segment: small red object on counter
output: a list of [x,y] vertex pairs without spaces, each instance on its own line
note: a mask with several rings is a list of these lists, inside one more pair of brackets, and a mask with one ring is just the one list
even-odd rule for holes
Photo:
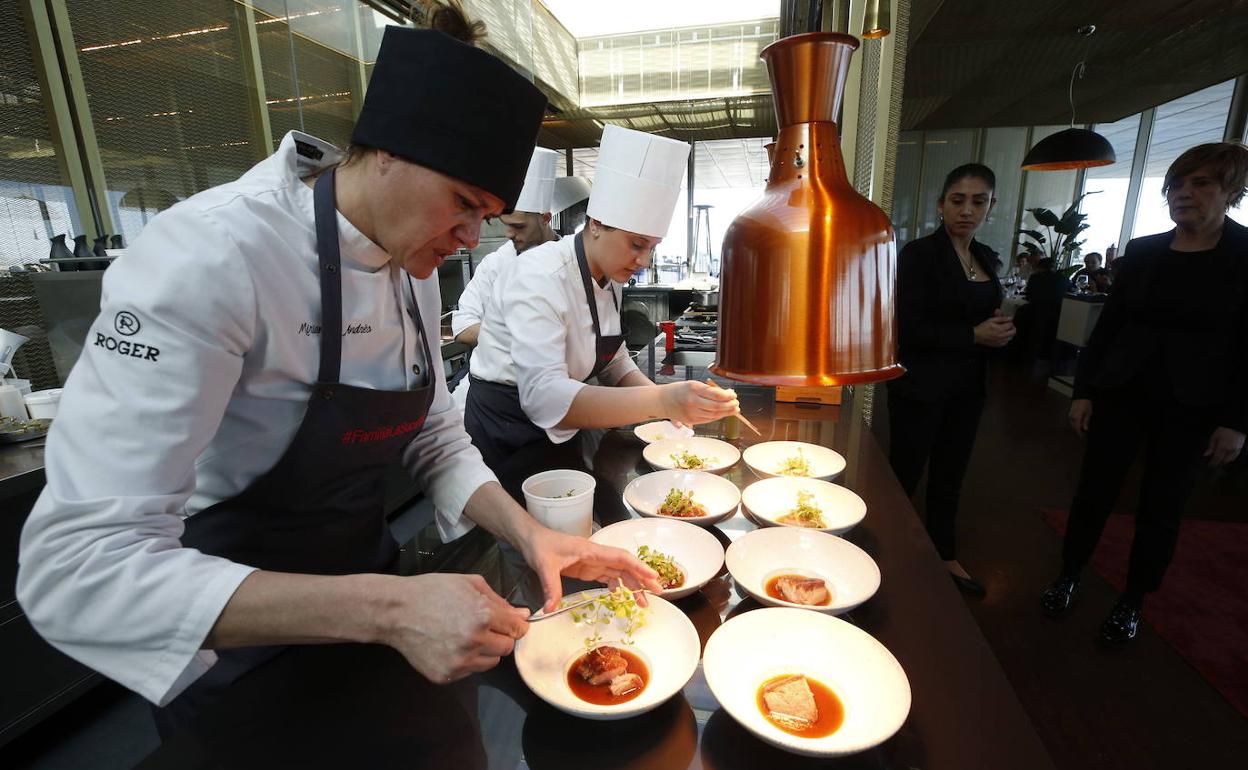
[[658,324],[665,335],[665,351],[671,353],[674,349],[674,343],[675,321],[662,321]]

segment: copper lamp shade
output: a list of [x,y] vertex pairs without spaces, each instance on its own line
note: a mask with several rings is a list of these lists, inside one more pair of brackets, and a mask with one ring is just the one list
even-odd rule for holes
[[838,33],[809,33],[781,39],[764,49],[761,55],[768,65],[780,130],[764,195],[732,222],[723,241],[717,360],[711,371],[734,380],[770,385],[831,386],[888,380],[905,372],[897,362],[894,308],[896,249],[891,222],[881,209],[859,194],[848,182],[835,123],[856,38]]
[[1116,154],[1110,142],[1099,134],[1086,129],[1072,127],[1044,138],[1027,153],[1021,165],[1022,169],[1032,171],[1067,170],[1103,166],[1116,163]]

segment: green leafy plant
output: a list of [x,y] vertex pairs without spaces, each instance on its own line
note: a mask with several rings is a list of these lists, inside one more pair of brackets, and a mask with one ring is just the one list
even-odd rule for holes
[[1087,215],[1079,211],[1080,202],[1091,192],[1080,195],[1060,217],[1048,208],[1032,208],[1026,209],[1047,232],[1042,232],[1036,229],[1020,229],[1018,245],[1034,258],[1052,258],[1056,268],[1060,270],[1068,267],[1074,253],[1085,242],[1076,238],[1091,226],[1086,223]]

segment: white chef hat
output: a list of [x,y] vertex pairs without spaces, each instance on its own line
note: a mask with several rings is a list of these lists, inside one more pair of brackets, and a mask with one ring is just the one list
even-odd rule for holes
[[550,212],[553,198],[556,163],[559,156],[558,152],[535,146],[526,174],[523,187],[514,207],[514,211],[540,214]]
[[592,188],[591,182],[588,178],[576,176],[556,177],[554,185],[554,193],[551,211],[555,213],[561,212],[573,205],[580,203],[589,199]]
[[604,129],[600,147],[593,189],[587,211],[588,216],[609,226],[652,237],[661,237],[667,233],[679,193],[690,149],[687,143],[608,124]]

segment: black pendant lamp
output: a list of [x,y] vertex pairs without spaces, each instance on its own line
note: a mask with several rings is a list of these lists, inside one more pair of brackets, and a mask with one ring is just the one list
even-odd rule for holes
[[[1074,111],[1073,90],[1075,80],[1082,78],[1086,70],[1086,49],[1085,60],[1078,63],[1072,73],[1068,94],[1071,111],[1071,127],[1044,138],[1031,148],[1020,165],[1022,169],[1030,171],[1049,171],[1078,169],[1109,165],[1116,162],[1116,155],[1110,142],[1096,132],[1074,126]],[[1095,32],[1095,26],[1088,25],[1078,29],[1078,35],[1088,38]]]

